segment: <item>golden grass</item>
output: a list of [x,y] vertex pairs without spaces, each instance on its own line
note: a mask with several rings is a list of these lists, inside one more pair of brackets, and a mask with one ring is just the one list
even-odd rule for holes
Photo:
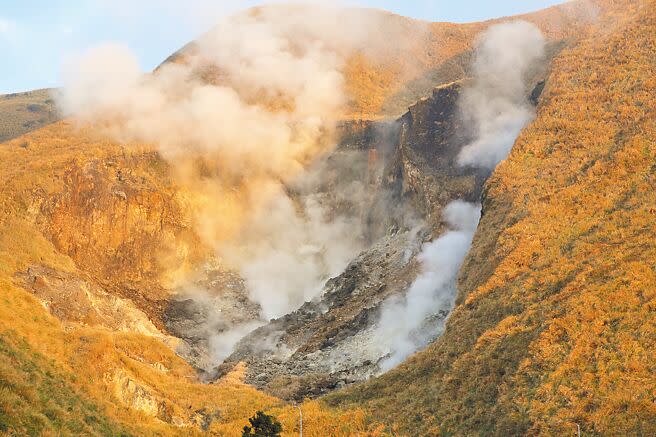
[[509,158],[500,164],[487,184],[483,218],[461,275],[461,295],[442,338],[399,368],[367,384],[332,396],[334,404],[362,406],[379,418],[397,421],[404,431],[425,434],[442,432],[449,435],[574,435],[578,423],[584,435],[652,435],[656,433],[656,408],[654,404],[656,349],[656,239],[656,103],[656,2],[650,1],[599,2],[607,8],[597,23],[555,59],[536,120],[521,133]]

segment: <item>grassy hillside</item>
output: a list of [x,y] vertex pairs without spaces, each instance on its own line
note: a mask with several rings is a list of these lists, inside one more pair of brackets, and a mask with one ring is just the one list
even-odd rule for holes
[[[78,303],[96,289],[104,290],[117,303],[134,301],[134,306],[120,304],[120,319],[148,310],[149,288],[119,288],[151,267],[143,252],[133,260],[129,254],[157,231],[167,232],[167,218],[161,219],[162,208],[180,207],[170,185],[169,168],[146,147],[125,147],[105,141],[91,129],[78,130],[69,122],[60,122],[0,145],[0,341],[0,404],[0,429],[13,434],[96,435],[202,435],[207,432],[214,435],[239,436],[247,418],[260,409],[275,413],[285,427],[286,435],[294,435],[298,415],[296,409],[243,383],[243,368],[214,384],[201,384],[194,370],[173,352],[174,344],[162,340],[162,336],[144,335],[140,325],[119,332],[88,313]],[[375,431],[375,427],[358,408],[344,413],[326,410],[315,401],[304,404],[305,429],[309,434],[342,436]],[[55,271],[54,277],[36,275],[34,281],[45,287],[67,277],[79,278],[72,285],[83,284],[83,292],[75,295],[63,319],[60,311],[52,311],[24,287],[24,271]],[[71,245],[51,235],[52,225],[60,222],[69,222],[67,228],[59,227],[59,235],[67,235],[77,229],[79,233]],[[96,271],[91,260],[102,266],[114,258],[111,277],[103,270]],[[123,196],[111,195],[117,183],[124,183]],[[60,215],[52,213],[52,205],[65,205]],[[178,209],[179,220],[184,220],[185,212]],[[98,299],[90,302],[99,311]],[[133,217],[131,210],[144,212]],[[87,214],[87,221],[77,223]]]
[[52,90],[48,89],[41,89],[28,92],[3,95],[0,95],[0,142],[6,141],[51,123],[59,119],[55,103],[50,94]]
[[652,1],[607,1],[596,24],[556,58],[536,120],[520,136],[509,158],[499,165],[486,187],[482,219],[468,258],[460,274],[458,306],[451,315],[444,336],[403,365],[380,378],[330,398],[331,404],[364,406],[376,416],[396,421],[407,432],[422,435],[575,435],[578,424],[583,435],[656,435],[656,367],[656,263],[656,75],[656,4]]
[[49,431],[60,435],[130,435],[122,427],[104,415],[97,402],[75,388],[69,380],[73,375],[62,373],[55,365],[40,354],[32,352],[26,344],[18,342],[15,333],[7,332],[0,336],[0,432],[12,435],[41,435]]
[[[521,137],[510,159],[500,166],[488,186],[483,222],[462,275],[460,305],[451,318],[444,338],[387,376],[330,399],[347,410],[332,409],[319,402],[303,403],[305,434],[320,436],[377,435],[390,417],[412,436],[443,432],[463,434],[563,433],[579,422],[586,432],[611,435],[653,430],[653,355],[654,347],[652,299],[654,244],[654,9],[620,4],[620,17],[604,16],[598,26],[557,58],[537,120]],[[77,130],[72,122],[58,122],[0,145],[0,359],[0,432],[44,434],[224,435],[237,437],[247,418],[260,408],[279,416],[288,435],[297,435],[297,410],[243,383],[243,368],[211,386],[198,382],[194,371],[159,337],[142,333],[139,326],[120,332],[82,313],[59,319],[29,291],[22,279],[33,265],[90,284],[88,290],[101,289],[137,314],[146,314],[159,329],[158,315],[169,293],[159,281],[158,257],[168,250],[181,255],[180,265],[197,250],[184,205],[190,197],[173,185],[169,167],[148,146],[130,147],[109,142],[90,129]],[[352,100],[348,117],[380,117],[398,113],[431,86],[463,77],[475,34],[491,23],[459,25],[437,23],[408,51],[390,53],[381,64],[354,54],[345,71]],[[578,37],[579,25],[591,17],[587,2],[578,2],[523,17],[537,23],[552,41]],[[39,94],[1,99],[7,103],[6,136],[50,122],[38,112],[52,103]],[[413,20],[389,16],[412,31]],[[16,109],[37,103],[33,111]],[[47,285],[48,278],[34,278]]]
[[[404,41],[389,44],[381,57],[373,59],[357,53],[350,56],[345,69],[346,90],[351,100],[345,116],[349,118],[384,118],[401,116],[411,104],[430,94],[436,85],[452,82],[467,76],[477,35],[489,26],[507,18],[490,20],[478,23],[457,24],[440,22],[428,23],[386,13],[383,28],[399,29]],[[589,2],[583,1],[572,1],[536,12],[513,17],[534,23],[550,41],[566,41],[577,36],[577,30],[591,21],[594,14]],[[381,35],[386,30],[381,28]]]

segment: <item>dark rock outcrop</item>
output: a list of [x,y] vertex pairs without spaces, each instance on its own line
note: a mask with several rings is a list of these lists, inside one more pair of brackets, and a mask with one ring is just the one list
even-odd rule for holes
[[[440,229],[441,209],[450,201],[457,198],[469,201],[478,201],[485,180],[489,172],[458,166],[456,161],[459,151],[471,138],[461,124],[458,105],[458,100],[462,86],[461,81],[435,88],[431,97],[422,100],[413,105],[406,114],[399,119],[400,128],[397,146],[384,171],[380,189],[373,204],[370,226],[387,228],[391,225],[398,226],[406,217],[408,203],[412,206],[429,225],[433,229]],[[383,210],[388,212],[387,221],[376,221]],[[389,209],[390,204],[402,206],[402,208]]]
[[227,331],[233,326],[252,322],[259,319],[260,307],[250,300],[242,278],[234,272],[224,269],[219,266],[211,266],[198,278],[184,290],[180,290],[174,298],[170,300],[163,314],[163,319],[168,332],[183,341],[177,346],[177,353],[196,368],[204,372],[212,369],[212,357],[210,357],[210,340],[212,336]]

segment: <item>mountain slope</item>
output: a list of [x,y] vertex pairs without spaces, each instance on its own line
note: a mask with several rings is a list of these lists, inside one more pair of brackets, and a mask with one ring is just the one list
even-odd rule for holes
[[42,127],[59,119],[60,118],[50,89],[44,89],[27,92],[3,95],[0,95],[0,114],[2,114],[0,121],[0,142],[6,141]]
[[[515,151],[487,185],[483,218],[470,256],[461,274],[459,307],[451,317],[444,337],[402,367],[379,379],[330,399],[349,408],[333,410],[318,402],[304,402],[304,431],[311,435],[376,435],[379,423],[397,422],[408,434],[432,435],[440,429],[457,434],[556,433],[569,430],[574,421],[603,435],[636,430],[638,415],[642,413],[645,433],[650,431],[651,405],[620,397],[630,390],[646,398],[650,392],[649,330],[634,342],[635,359],[619,364],[612,383],[600,379],[600,368],[579,376],[581,366],[567,364],[564,355],[577,360],[592,352],[604,358],[585,337],[587,326],[606,321],[601,315],[584,313],[585,301],[612,292],[613,281],[601,274],[613,255],[628,274],[616,269],[617,287],[627,287],[629,267],[640,273],[642,292],[624,296],[646,302],[636,320],[650,321],[649,290],[654,268],[639,261],[654,254],[646,235],[653,235],[653,132],[653,18],[646,6],[639,11],[617,4],[619,28],[608,14],[590,35],[580,30],[594,15],[594,3],[576,2],[522,17],[538,24],[552,42],[576,43],[557,56],[537,120],[518,141]],[[0,333],[13,339],[6,355],[19,348],[47,372],[36,379],[49,390],[52,375],[64,374],[62,390],[83,400],[68,407],[79,416],[98,407],[98,432],[114,433],[123,430],[139,435],[238,435],[248,416],[261,408],[279,416],[289,436],[297,431],[297,412],[292,406],[243,383],[249,371],[241,366],[214,384],[202,384],[193,368],[172,351],[188,338],[178,337],[166,319],[174,299],[176,274],[207,266],[208,251],[196,233],[191,212],[195,200],[192,188],[179,186],[169,165],[151,146],[109,142],[95,129],[78,129],[72,121],[62,121],[0,145]],[[393,117],[440,84],[465,77],[474,36],[492,22],[461,25],[420,23],[387,14],[385,18],[407,32],[416,44],[386,55],[377,63],[355,52],[346,65],[346,83],[352,99],[349,108],[335,119]],[[18,434],[36,411],[51,408],[16,383],[0,397],[0,426]],[[428,188],[418,194],[425,213],[439,215],[441,186],[425,183]],[[593,393],[608,393],[618,399],[585,405],[583,384],[569,384],[561,376],[597,383]],[[627,311],[607,317],[613,335],[629,336]],[[367,123],[351,122],[352,136],[367,137]],[[42,429],[56,430],[63,414],[55,412]],[[581,337],[576,350],[570,352],[564,339]],[[12,403],[13,391],[24,391],[26,401]],[[318,340],[333,340],[334,332],[319,331]],[[618,420],[609,424],[604,408],[612,409]],[[613,336],[608,354],[623,347]],[[591,256],[603,244],[605,258]],[[596,311],[613,300],[599,298]],[[170,273],[161,263],[181,268]],[[590,112],[580,111],[584,97]],[[597,280],[599,288],[580,282]],[[41,354],[52,362],[42,366]],[[380,284],[364,281],[372,290]],[[470,191],[479,194],[478,181]],[[431,102],[414,106],[416,112]],[[358,406],[367,406],[369,417]]]
[[[349,102],[340,118],[359,119],[395,118],[402,115],[408,107],[424,97],[428,97],[435,86],[452,82],[467,76],[477,35],[488,27],[508,18],[496,19],[483,22],[461,24],[421,21],[374,9],[347,9],[339,21],[344,23],[346,33],[350,32],[349,23],[363,21],[370,24],[372,34],[370,44],[378,47],[372,52],[356,47],[343,48],[346,61],[342,70]],[[598,8],[592,3],[586,0],[569,2],[539,11],[512,17],[534,23],[550,41],[564,41],[577,36],[577,30],[594,19]],[[184,63],[197,52],[197,42],[191,42],[168,58],[165,62]],[[220,82],[223,78],[221,72],[210,65],[199,74],[209,82]],[[394,44],[378,44],[388,38],[394,38]],[[247,13],[256,15],[263,8],[250,9]],[[211,31],[222,31],[218,28]]]
[[584,435],[652,435],[656,430],[654,371],[656,337],[654,307],[656,211],[656,148],[655,80],[656,76],[656,6],[654,2],[602,2],[607,11],[580,41],[556,57],[536,119],[520,136],[508,160],[499,165],[485,188],[482,218],[469,255],[460,273],[458,305],[450,317],[444,335],[430,347],[382,377],[330,398],[331,404],[364,405],[377,417],[387,417],[418,434],[475,435],[561,435],[575,432],[578,423]]

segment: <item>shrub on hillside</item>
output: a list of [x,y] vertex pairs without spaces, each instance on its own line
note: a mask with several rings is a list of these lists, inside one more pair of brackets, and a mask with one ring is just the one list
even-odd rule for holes
[[278,420],[274,416],[268,415],[259,410],[254,417],[249,418],[250,426],[244,426],[243,430],[242,437],[279,437],[282,430],[282,426]]

